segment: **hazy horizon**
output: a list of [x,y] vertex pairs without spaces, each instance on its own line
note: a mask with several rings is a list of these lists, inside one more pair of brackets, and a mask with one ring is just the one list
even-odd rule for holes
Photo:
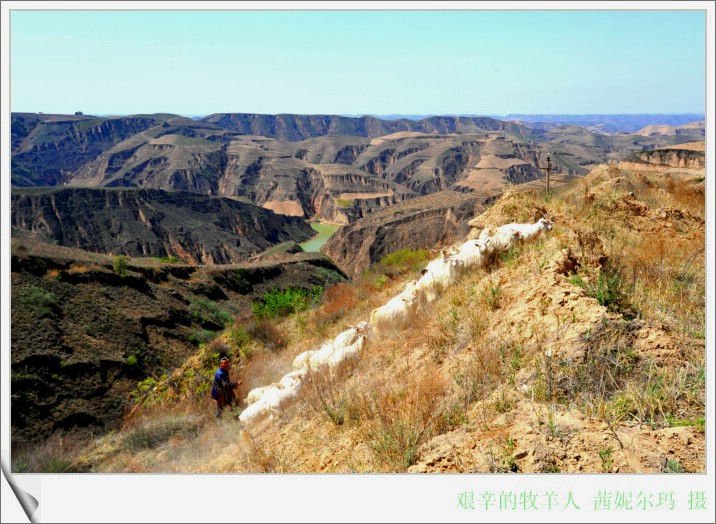
[[[314,113],[259,113],[243,112],[231,112],[235,114],[241,114],[278,115],[289,114],[305,116],[322,115],[328,115],[352,118],[360,118],[366,116],[381,118],[417,118],[446,117],[477,117],[502,118],[526,116],[573,117],[593,117],[626,116],[634,117],[641,116],[692,116],[705,118],[705,113],[683,111],[679,112],[626,113],[546,113],[542,112],[524,113],[491,114],[461,113],[419,114],[402,114],[390,113],[386,114],[368,113],[355,113],[357,114],[320,112]],[[82,116],[112,117],[117,116],[131,116],[139,114],[172,114],[189,118],[202,118],[214,114],[231,113],[224,111],[217,111],[212,113],[202,113],[198,114],[188,113],[155,112],[135,113],[90,113],[82,112]],[[11,113],[18,113],[52,115],[75,116],[75,112],[64,113],[14,110]]]

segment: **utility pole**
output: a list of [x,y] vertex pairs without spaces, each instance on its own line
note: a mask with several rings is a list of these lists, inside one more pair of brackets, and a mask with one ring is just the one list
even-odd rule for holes
[[546,193],[549,194],[550,188],[550,172],[554,169],[551,164],[551,158],[548,152],[547,159],[547,167],[539,166],[538,165],[538,169],[542,169],[546,170]]

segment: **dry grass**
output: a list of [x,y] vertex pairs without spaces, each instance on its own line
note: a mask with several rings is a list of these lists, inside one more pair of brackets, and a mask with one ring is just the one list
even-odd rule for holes
[[72,473],[83,472],[87,470],[86,465],[82,464],[79,457],[85,447],[92,438],[90,434],[56,432],[39,445],[34,444],[12,445],[11,468],[12,473]]
[[359,304],[359,289],[355,285],[341,283],[333,286],[327,289],[322,299],[322,305],[313,318],[316,327],[321,331],[336,323],[349,314]]
[[[516,471],[508,430],[495,427],[496,416],[508,417],[525,399],[519,389],[528,383],[539,434],[556,439],[562,434],[558,414],[572,410],[603,420],[612,428],[628,422],[659,428],[682,425],[703,426],[705,399],[704,355],[695,349],[677,369],[658,364],[634,350],[637,331],[650,322],[664,323],[672,333],[703,338],[705,327],[705,266],[703,225],[697,220],[704,215],[703,193],[690,181],[630,174],[612,167],[604,167],[580,183],[558,189],[548,198],[535,191],[518,192],[474,221],[478,229],[506,222],[529,222],[547,214],[555,219],[555,227],[546,239],[519,247],[494,260],[489,267],[467,273],[434,303],[418,311],[409,326],[394,340],[368,340],[357,368],[337,379],[314,376],[306,387],[305,398],[280,419],[246,432],[230,416],[218,423],[212,419],[213,404],[207,394],[174,404],[164,403],[139,411],[136,420],[105,442],[106,469],[133,471],[229,471],[282,472],[327,470],[344,471],[403,472],[418,462],[430,439],[454,430],[484,431],[488,436],[475,450],[456,457],[458,471]],[[235,363],[231,377],[243,378],[241,398],[251,389],[274,382],[291,369],[293,357],[320,344],[369,316],[371,310],[397,294],[416,272],[408,265],[366,273],[353,284],[338,284],[327,291],[319,307],[263,326],[273,342],[251,334],[251,350]],[[562,249],[569,249],[575,266],[565,279],[582,280],[583,292],[607,308],[611,315],[570,343],[581,349],[581,360],[563,360],[546,349],[573,320],[557,318],[557,327],[548,329],[537,323],[519,337],[504,320],[524,299],[516,291],[544,273],[547,264]],[[674,208],[689,212],[671,217],[672,228],[653,228],[655,219],[632,215],[621,204],[630,190],[652,210]],[[229,352],[239,351],[226,336],[202,349],[190,364],[197,370],[216,369],[212,357],[226,345]],[[550,453],[538,464],[541,472],[558,472],[558,461]],[[312,458],[316,448],[336,455],[335,464]],[[546,317],[550,304],[539,304],[534,318]],[[191,430],[178,429],[185,420]]]
[[[705,244],[703,225],[698,228],[698,217],[703,217],[705,204],[702,190],[686,177],[663,176],[647,177],[610,168],[607,175],[626,177],[638,198],[654,211],[661,209],[681,209],[660,227],[646,229],[650,220],[626,215],[613,217],[613,203],[622,198],[628,188],[586,200],[573,189],[561,195],[567,211],[574,216],[583,261],[590,261],[580,267],[580,273],[595,282],[605,275],[612,280],[602,288],[607,304],[615,304],[615,310],[640,321],[654,321],[663,323],[676,332],[703,339],[705,331]],[[692,355],[679,369],[668,369],[642,359],[633,351],[634,333],[641,323],[605,322],[594,332],[587,334],[585,362],[570,372],[557,376],[564,402],[576,402],[588,415],[597,416],[613,424],[630,420],[656,428],[672,426],[675,421],[699,421],[704,414],[703,355]],[[591,290],[597,294],[596,285]]]
[[[705,204],[703,191],[687,177],[634,175],[611,167],[592,179],[595,188],[606,179],[624,177],[629,184],[622,189],[596,195],[593,201],[585,202],[583,189],[568,188],[559,195],[565,211],[575,218],[573,228],[578,234],[583,263],[582,272],[596,280],[600,271],[594,267],[610,261],[612,273],[626,294],[627,307],[641,318],[665,322],[688,334],[703,337],[705,330],[705,242],[703,226],[698,227],[698,220],[704,216]],[[649,217],[634,217],[619,211],[614,204],[633,187],[637,198],[649,206],[651,212],[659,216],[658,210],[684,210],[693,217],[675,211],[660,223]]]
[[381,377],[373,381],[370,386],[355,391],[351,400],[356,417],[361,423],[358,429],[358,437],[368,445],[377,471],[388,472],[402,472],[416,462],[419,447],[433,436],[443,431],[445,423],[440,403],[447,393],[447,384],[441,379],[439,374],[427,371],[404,375],[393,381],[388,377]]

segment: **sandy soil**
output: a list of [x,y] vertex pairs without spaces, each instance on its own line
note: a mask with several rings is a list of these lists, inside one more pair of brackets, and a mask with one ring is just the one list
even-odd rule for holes
[[273,211],[278,214],[293,216],[304,216],[304,212],[300,204],[296,201],[269,201],[264,203],[262,207],[269,209]]

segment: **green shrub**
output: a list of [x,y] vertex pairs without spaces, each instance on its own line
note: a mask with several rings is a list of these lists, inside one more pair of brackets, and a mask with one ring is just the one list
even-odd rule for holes
[[252,308],[254,314],[258,319],[284,317],[294,313],[307,310],[312,305],[317,305],[324,290],[322,286],[314,286],[310,291],[300,288],[289,288],[283,291],[277,289],[273,289],[265,293],[260,300],[253,303]]
[[194,319],[203,326],[208,323],[212,323],[224,327],[231,324],[233,320],[230,313],[220,309],[216,303],[206,298],[202,297],[191,303],[188,308]]
[[126,271],[129,263],[130,257],[123,255],[119,255],[114,257],[113,262],[113,266],[114,272],[122,278],[126,277]]
[[669,427],[678,427],[689,426],[694,427],[703,433],[705,430],[705,418],[685,419],[678,419],[671,416],[666,417]]
[[252,353],[251,343],[252,339],[247,330],[239,327],[235,327],[228,333],[227,338],[232,347],[232,349],[238,353],[242,358],[247,359],[251,357]]
[[51,292],[31,284],[29,287],[21,292],[18,297],[18,302],[22,305],[29,309],[39,318],[54,318],[59,314],[60,309],[57,297]]
[[614,461],[611,455],[612,451],[611,447],[606,447],[608,448],[603,448],[598,452],[601,462],[602,471],[605,473],[611,473]]
[[663,468],[663,473],[684,473],[686,472],[682,464],[675,460],[667,459]]
[[378,275],[373,282],[373,284],[378,290],[382,289],[387,282],[388,282],[388,278],[384,275]]
[[189,337],[189,341],[194,342],[197,346],[201,346],[203,344],[207,344],[213,340],[216,336],[216,332],[208,330],[202,329],[196,331],[191,335]]
[[579,275],[574,275],[568,279],[570,282],[584,289],[588,295],[596,299],[598,303],[613,312],[624,312],[626,305],[625,283],[620,273],[611,267],[607,267],[599,272],[596,282],[590,281],[586,281]]
[[185,262],[181,259],[177,257],[173,256],[168,256],[170,257],[162,257],[158,258],[159,261],[165,263],[183,263]]
[[401,272],[409,270],[418,271],[424,267],[429,259],[430,253],[428,250],[418,249],[420,250],[402,249],[381,257],[378,264],[379,268]]

